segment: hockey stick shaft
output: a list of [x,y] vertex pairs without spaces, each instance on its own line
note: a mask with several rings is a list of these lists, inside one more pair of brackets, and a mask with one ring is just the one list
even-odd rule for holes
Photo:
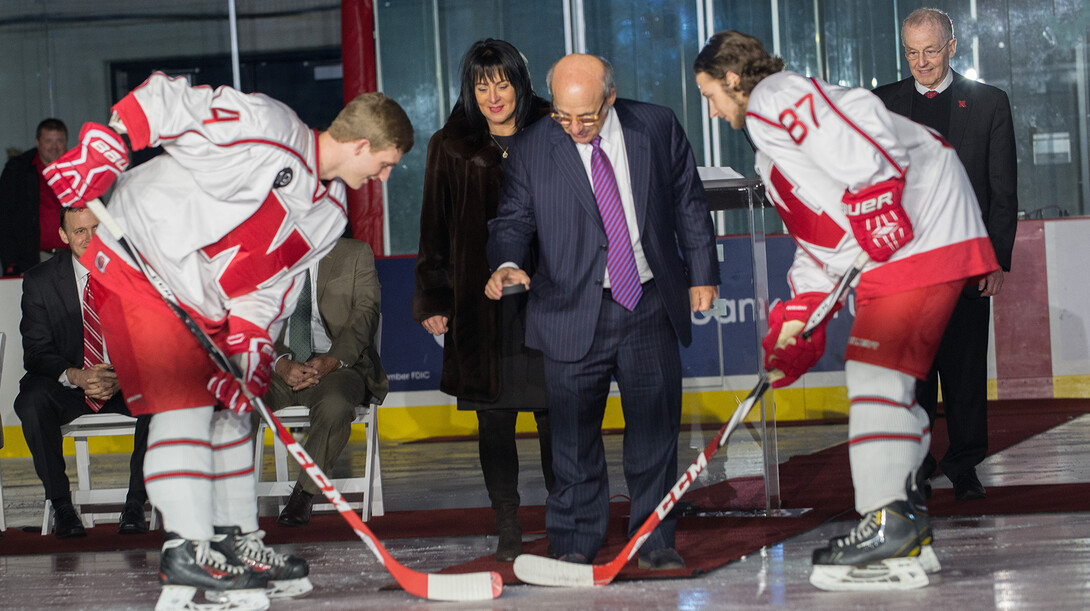
[[[767,391],[779,372],[762,372],[755,387],[685,472],[625,546],[610,562],[600,565],[574,565],[551,559],[525,555],[517,558],[514,568],[519,580],[538,585],[567,586],[605,585],[611,582],[673,508],[752,409]],[[806,339],[826,319],[838,301],[842,299],[869,259],[864,252],[854,260],[851,268],[843,275],[834,288],[815,309],[801,333]]]
[[271,427],[290,453],[361,539],[367,545],[396,581],[405,591],[423,598],[438,600],[487,600],[497,598],[502,590],[502,579],[499,574],[486,572],[458,575],[437,575],[418,572],[406,567],[393,558],[375,535],[355,512],[327,476],[259,397],[252,395],[246,387],[238,367],[229,359],[212,339],[180,305],[174,293],[143,258],[137,249],[126,237],[121,227],[97,198],[86,204],[133,260],[152,286],[205,350],[217,367],[238,379],[244,393],[266,423]]

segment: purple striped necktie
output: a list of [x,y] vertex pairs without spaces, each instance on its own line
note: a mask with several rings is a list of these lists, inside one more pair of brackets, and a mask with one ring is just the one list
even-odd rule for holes
[[591,162],[593,188],[600,214],[604,224],[608,242],[607,259],[607,269],[613,299],[627,310],[634,310],[642,295],[642,290],[629,232],[615,176],[610,161],[601,147],[601,135],[593,138]]
[[[96,310],[93,286],[96,282],[92,279],[88,278],[83,295],[84,350],[84,370],[104,362],[104,345],[101,333],[101,324]],[[85,397],[86,404],[95,412],[99,412],[104,403],[90,397]]]

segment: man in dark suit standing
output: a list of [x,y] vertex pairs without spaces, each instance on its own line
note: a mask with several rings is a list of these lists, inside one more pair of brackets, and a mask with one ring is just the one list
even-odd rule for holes
[[[292,405],[304,405],[310,408],[310,427],[304,448],[326,474],[331,474],[333,466],[349,440],[356,407],[366,401],[382,402],[390,387],[375,344],[380,321],[380,288],[372,250],[367,243],[342,237],[330,252],[308,271],[296,308],[276,343],[277,357],[266,401],[273,411]],[[318,492],[317,486],[305,472],[300,474],[294,489],[277,521],[284,526],[301,526],[309,523],[314,495]]]
[[[129,414],[118,381],[108,358],[109,346],[87,336],[96,333],[97,323],[91,326],[84,319],[95,319],[93,295],[104,290],[77,260],[87,249],[99,222],[90,210],[83,208],[61,208],[60,235],[72,250],[62,252],[26,272],[23,279],[21,332],[26,373],[20,381],[20,389],[14,403],[38,475],[55,510],[55,535],[59,538],[84,536],[86,532],[72,502],[62,449],[61,427],[82,415],[96,412]],[[130,460],[129,490],[119,526],[121,534],[136,534],[148,531],[143,504],[147,501],[142,472],[150,415],[137,419],[133,453]]]
[[[617,98],[611,65],[598,57],[575,54],[560,59],[547,76],[553,99],[552,121],[539,121],[514,138],[498,216],[489,223],[488,257],[494,272],[485,290],[489,298],[500,299],[504,285],[523,284],[529,289],[526,344],[545,353],[556,482],[547,502],[547,531],[554,553],[568,562],[592,562],[607,532],[609,487],[600,428],[612,377],[619,383],[625,420],[624,470],[631,501],[630,537],[675,484],[681,405],[681,368],[678,344],[691,342],[690,311],[707,311],[716,297],[719,278],[713,230],[692,151],[680,124],[668,108]],[[674,520],[665,519],[641,547],[639,566],[663,570],[685,566],[674,547]],[[534,281],[520,268],[536,238],[539,256]]]
[[[903,22],[902,40],[913,77],[873,90],[890,110],[936,130],[954,147],[968,174],[1001,269],[965,289],[948,324],[929,377],[917,384],[917,400],[934,422],[939,379],[941,383],[950,446],[940,465],[954,485],[955,498],[962,500],[984,498],[986,494],[974,470],[987,454],[987,352],[991,296],[997,295],[1002,287],[1004,270],[1009,271],[1017,223],[1016,152],[1009,100],[1003,90],[971,80],[949,69],[957,44],[950,17],[938,9],[922,8],[911,13]],[[917,477],[924,490],[930,491],[929,479],[937,463],[929,454]]]

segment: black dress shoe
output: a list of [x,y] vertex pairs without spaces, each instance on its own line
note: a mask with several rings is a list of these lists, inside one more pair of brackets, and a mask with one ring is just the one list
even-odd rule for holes
[[590,563],[586,556],[577,552],[573,552],[561,555],[558,559],[564,562],[585,565]]
[[126,503],[120,515],[118,532],[125,535],[134,534],[143,534],[149,531],[148,523],[146,519],[145,512],[143,504],[132,501]]
[[674,548],[661,548],[646,553],[641,553],[638,562],[638,568],[642,569],[657,570],[673,570],[685,568],[685,564],[683,559]]
[[313,494],[307,492],[297,485],[294,489],[278,518],[277,522],[282,525],[291,527],[307,525],[311,518],[313,499]]
[[957,500],[964,501],[981,499],[986,498],[986,492],[978,478],[974,468],[959,476],[954,481],[954,495]]
[[55,518],[54,533],[56,537],[60,539],[86,536],[86,531],[83,525],[80,517],[70,502],[54,504]]

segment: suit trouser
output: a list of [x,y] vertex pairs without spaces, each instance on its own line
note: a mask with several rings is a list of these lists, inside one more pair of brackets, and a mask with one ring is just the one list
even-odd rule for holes
[[[628,533],[632,536],[675,483],[677,475],[677,452],[681,407],[681,368],[678,340],[653,282],[646,284],[643,297],[633,312],[626,311],[605,291],[590,352],[577,362],[559,362],[546,357],[545,365],[553,443],[553,465],[556,481],[547,501],[546,527],[549,538],[557,555],[577,552],[593,560],[606,535],[609,517],[609,484],[601,429],[611,378],[617,378],[626,426],[623,447],[623,467],[631,503]],[[675,518],[666,518],[641,547],[646,551],[674,546]]]
[[[365,400],[367,394],[366,383],[360,372],[355,369],[346,367],[329,372],[316,386],[295,392],[279,376],[274,375],[264,399],[272,411],[295,405],[304,405],[310,408],[310,426],[304,448],[322,470],[332,478],[331,469],[347,444],[351,433],[351,423],[355,416],[355,408]],[[305,472],[301,472],[296,484],[310,494],[319,494],[319,489]]]
[[[20,419],[24,436],[31,452],[36,473],[44,485],[46,498],[56,503],[71,501],[70,484],[65,472],[61,427],[84,415],[94,413],[86,403],[84,394],[81,390],[64,388],[58,381],[41,376],[27,376],[20,382],[20,391],[14,402],[14,409]],[[147,499],[143,476],[143,465],[146,449],[150,416],[137,417],[134,440],[134,450],[130,458],[130,475],[127,500],[143,504]],[[99,412],[130,415],[120,392],[105,403]]]
[[963,295],[958,300],[945,332],[929,376],[917,383],[917,401],[928,412],[933,426],[936,417],[938,381],[941,382],[946,425],[950,442],[948,450],[940,462],[943,473],[953,480],[972,469],[986,457],[988,441],[987,416],[987,362],[990,298],[968,297]]

